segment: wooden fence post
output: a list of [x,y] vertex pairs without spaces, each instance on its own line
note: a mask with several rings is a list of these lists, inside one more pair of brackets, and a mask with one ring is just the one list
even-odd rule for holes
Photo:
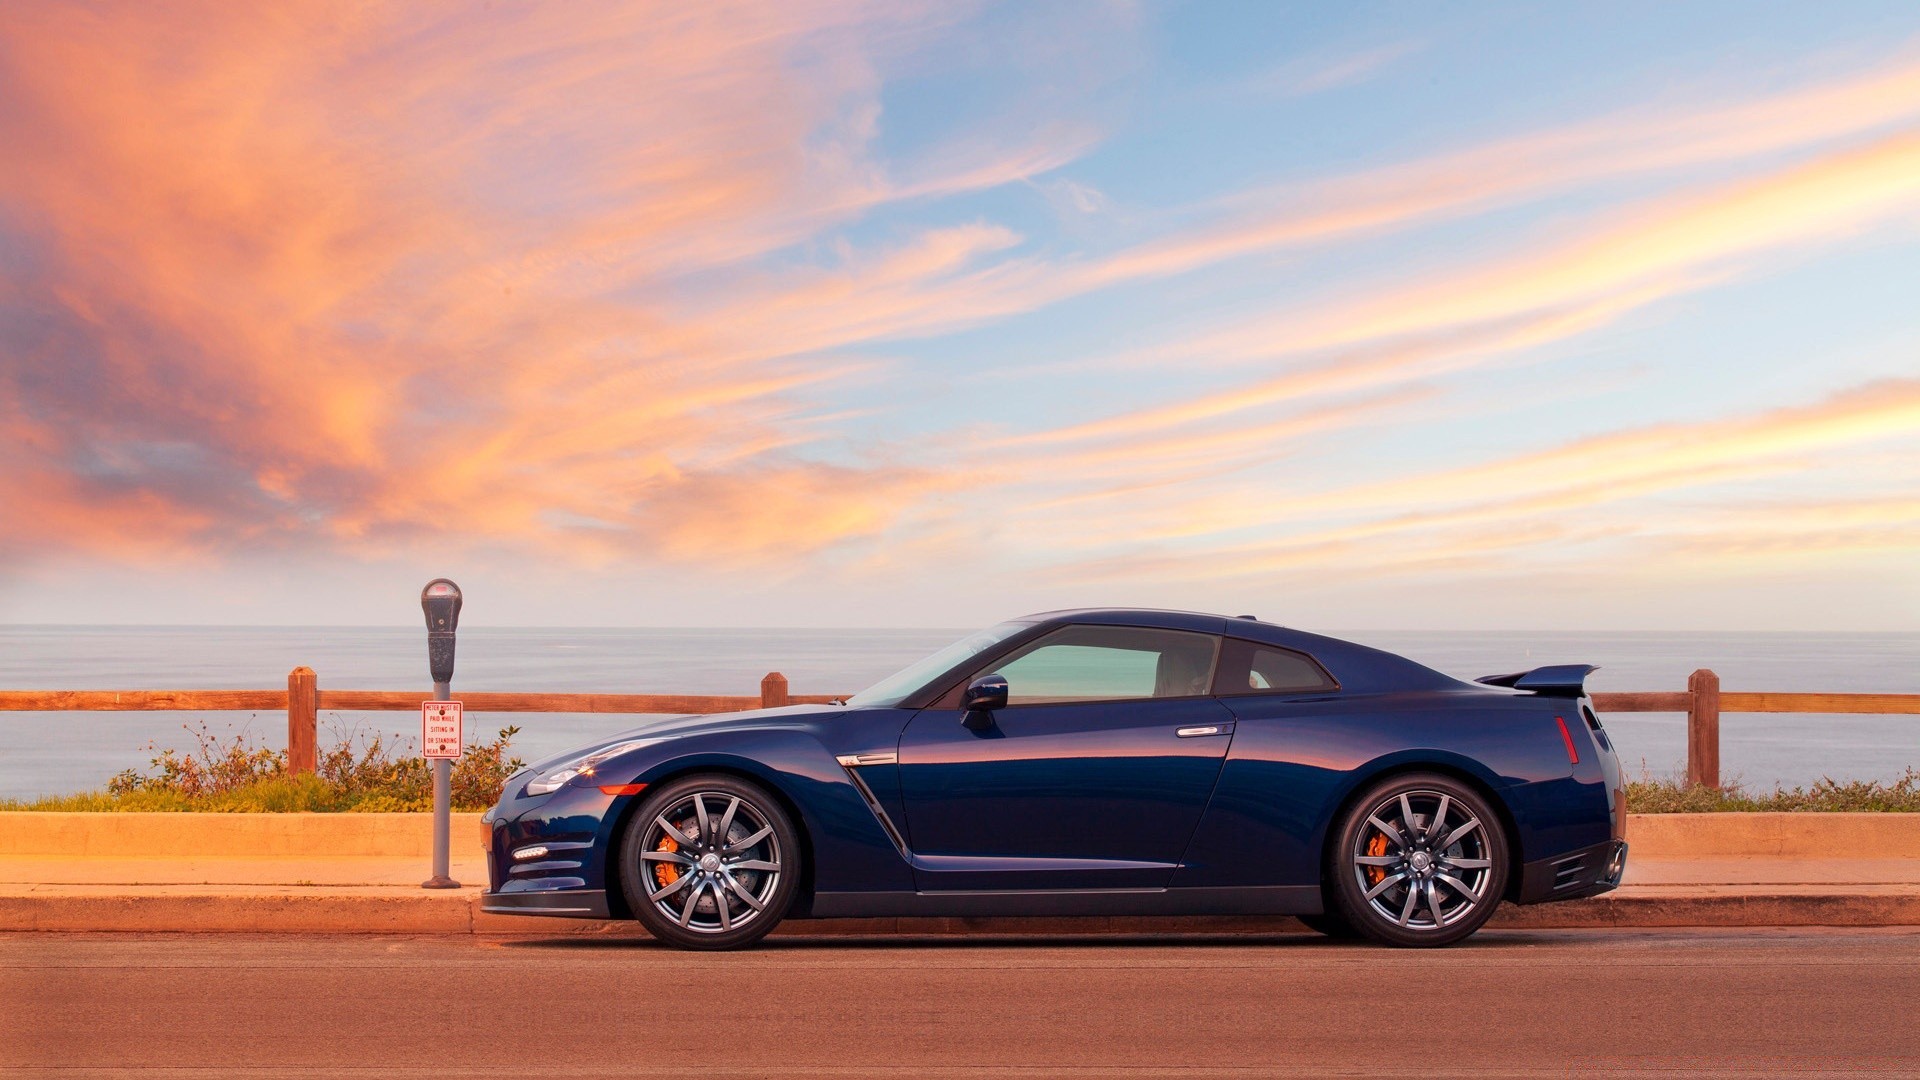
[[763,708],[784,707],[790,703],[788,682],[785,676],[777,671],[766,675],[761,682],[761,703]]
[[1687,781],[1690,786],[1720,787],[1720,681],[1716,673],[1709,669],[1698,669],[1690,675],[1687,685],[1692,697],[1688,717],[1687,758]]
[[314,773],[317,766],[317,679],[314,670],[304,666],[293,668],[288,677],[287,719],[288,725],[288,770],[293,773]]

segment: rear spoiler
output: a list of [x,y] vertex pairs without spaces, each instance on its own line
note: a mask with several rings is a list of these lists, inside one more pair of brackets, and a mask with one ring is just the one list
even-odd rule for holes
[[1584,681],[1589,674],[1599,668],[1594,665],[1575,664],[1547,666],[1520,673],[1487,676],[1477,679],[1478,683],[1511,688],[1554,697],[1579,697],[1585,695]]

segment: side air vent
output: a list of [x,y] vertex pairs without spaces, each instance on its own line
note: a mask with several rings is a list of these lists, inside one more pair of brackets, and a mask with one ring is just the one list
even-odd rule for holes
[[1561,860],[1552,864],[1554,875],[1553,891],[1562,891],[1587,884],[1591,878],[1584,855]]

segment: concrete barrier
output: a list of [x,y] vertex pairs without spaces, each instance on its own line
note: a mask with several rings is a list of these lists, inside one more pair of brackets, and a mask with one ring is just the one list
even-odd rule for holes
[[[476,889],[450,893],[365,889],[337,889],[304,893],[153,889],[137,892],[104,888],[22,893],[0,888],[0,931],[488,934],[646,937],[637,923],[496,916],[481,913]],[[1920,891],[1891,889],[1838,890],[1811,888],[1764,893],[1700,890],[1681,895],[1615,893],[1597,898],[1525,907],[1503,905],[1489,925],[1492,929],[1584,929],[1653,927],[1816,926],[1869,927],[1920,926]],[[1044,935],[1235,935],[1303,932],[1304,926],[1285,916],[1100,917],[1096,918],[903,918],[790,920],[774,931],[777,937]]]
[[[431,858],[431,815],[406,813],[332,814],[55,813],[0,813],[0,857],[173,858],[251,856],[291,858],[368,856]],[[1920,858],[1920,813],[1714,813],[1629,815],[1628,834],[1634,860],[1682,860],[1692,858]],[[452,836],[456,851],[478,845],[479,814],[452,814]]]
[[1920,858],[1920,813],[1701,813],[1629,815],[1627,836],[1633,860],[1679,860],[1707,858],[1864,859]]
[[[0,812],[0,857],[49,858],[75,857],[140,859],[251,856],[291,858],[378,857],[432,858],[432,816],[424,813],[235,813],[74,813]],[[455,848],[478,846],[480,813],[451,814],[451,836]]]
[[[466,855],[465,888],[436,893],[417,888],[432,852],[430,814],[77,814],[0,812],[0,930],[638,934],[635,924],[494,916],[480,911],[477,814],[455,815],[455,853]],[[1503,907],[1491,925],[1516,928],[1779,925],[1920,926],[1920,814],[1701,814],[1632,816],[1627,831],[1634,850],[1627,888],[1593,899],[1523,908]],[[779,933],[810,936],[877,934],[979,935],[1049,933],[1135,934],[1296,932],[1300,924],[1282,917],[1142,918],[1099,919],[854,919],[793,922]]]

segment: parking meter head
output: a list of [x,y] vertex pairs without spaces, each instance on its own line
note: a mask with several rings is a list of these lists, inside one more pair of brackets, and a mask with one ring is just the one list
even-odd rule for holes
[[458,586],[449,579],[437,578],[424,587],[421,596],[421,602],[429,631],[456,632],[463,596]]
[[429,661],[431,678],[437,685],[451,682],[455,664],[455,635],[462,603],[462,595],[457,585],[449,579],[439,578],[427,584],[420,595],[429,634]]

